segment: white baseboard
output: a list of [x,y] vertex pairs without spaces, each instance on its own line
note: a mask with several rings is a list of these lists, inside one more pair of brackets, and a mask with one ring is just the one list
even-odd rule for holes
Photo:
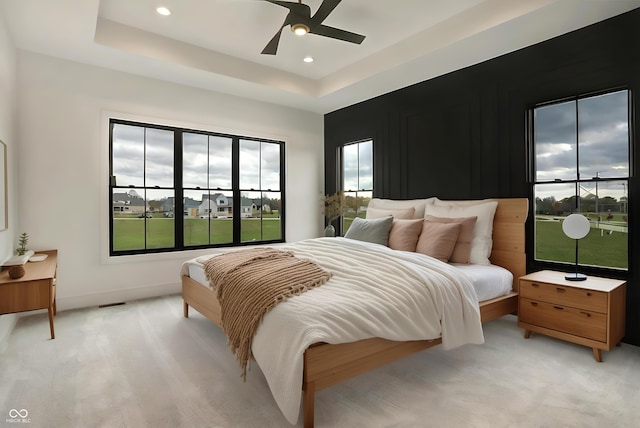
[[95,306],[112,304],[116,303],[155,297],[173,294],[177,294],[181,292],[181,283],[174,283],[172,284],[158,285],[126,289],[106,291],[101,293],[93,293],[85,295],[64,297],[58,296],[56,303],[58,311],[83,308]]

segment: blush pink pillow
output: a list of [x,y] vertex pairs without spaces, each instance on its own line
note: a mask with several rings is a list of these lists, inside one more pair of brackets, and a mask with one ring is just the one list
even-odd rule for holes
[[452,253],[449,259],[450,262],[468,264],[470,260],[471,246],[474,234],[474,230],[477,219],[477,216],[469,217],[448,218],[426,215],[425,220],[430,222],[439,223],[459,223],[461,226],[459,234]]
[[424,221],[421,219],[394,219],[390,232],[388,246],[395,250],[415,252],[418,239],[421,233]]
[[416,252],[424,254],[438,259],[444,262],[448,262],[456,243],[461,227],[461,223],[437,223],[424,220],[422,230],[416,248]]

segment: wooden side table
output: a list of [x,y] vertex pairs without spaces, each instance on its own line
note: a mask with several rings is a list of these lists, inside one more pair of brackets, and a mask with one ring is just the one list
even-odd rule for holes
[[17,279],[10,279],[7,267],[0,272],[0,315],[4,314],[44,309],[48,309],[51,339],[55,339],[53,318],[56,313],[56,292],[55,288],[57,264],[57,250],[38,251],[37,254],[47,254],[47,258],[43,261],[37,262],[27,262],[24,266],[26,275]]
[[620,344],[625,332],[626,281],[589,276],[585,281],[569,281],[564,279],[565,273],[550,271],[540,271],[519,278],[519,297],[518,326],[525,329],[525,338],[529,338],[532,331],[592,348],[594,357],[598,362],[602,362],[601,350],[609,351],[615,346]]

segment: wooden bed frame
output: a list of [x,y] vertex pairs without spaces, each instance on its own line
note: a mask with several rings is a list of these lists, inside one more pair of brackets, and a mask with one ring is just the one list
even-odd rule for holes
[[[312,428],[314,423],[314,396],[315,392],[403,357],[442,343],[441,339],[399,342],[378,338],[372,338],[355,342],[340,344],[332,344],[320,343],[311,345],[305,352],[304,359],[303,386],[303,415],[305,428]],[[494,219],[493,232],[493,245],[490,259],[493,264],[501,266],[512,272],[514,278],[512,291],[507,295],[480,303],[481,318],[483,323],[517,311],[518,279],[526,273],[525,236],[525,223],[528,213],[528,201],[525,197],[512,199],[494,199],[499,202]],[[214,292],[186,276],[182,276],[182,292],[184,311],[184,316],[188,317],[189,305],[217,325],[221,325],[220,307]]]

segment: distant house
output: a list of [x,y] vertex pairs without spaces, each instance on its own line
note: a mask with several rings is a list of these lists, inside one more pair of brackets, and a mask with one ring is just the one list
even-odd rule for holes
[[[188,197],[183,199],[183,216],[197,216],[198,210],[201,202]],[[168,197],[163,203],[161,208],[167,217],[174,217],[175,203],[174,197]]]
[[253,210],[258,211],[267,212],[271,212],[271,208],[269,204],[265,203],[262,202],[262,199],[258,198],[259,199],[254,199],[250,200],[251,205]]
[[[233,199],[221,193],[210,194],[203,194],[201,200],[197,200],[187,197],[183,199],[183,216],[188,217],[225,218],[233,216]],[[137,195],[134,190],[128,193],[113,193],[113,211],[120,213],[143,213],[149,210],[143,198]],[[175,208],[175,197],[167,197],[157,209],[164,212],[166,217],[173,217]],[[241,217],[250,217],[252,214],[251,200],[242,197]]]
[[[233,216],[233,199],[221,193],[210,194],[202,194],[202,201],[198,207],[197,214],[199,217],[208,218],[224,218]],[[251,201],[245,198],[242,198],[241,211],[240,213],[241,217],[250,217],[252,214],[252,210]]]
[[252,200],[244,197],[241,197],[241,217],[251,217],[253,214],[253,209],[254,211]]
[[198,208],[198,216],[203,217],[215,218],[220,217],[231,217],[233,214],[233,200],[225,195],[220,193],[216,193],[211,195],[205,194],[202,195],[202,200]]
[[135,191],[131,191],[127,193],[112,193],[112,209],[114,213],[144,213],[147,207],[143,198],[138,195]]
[[163,203],[161,208],[162,212],[167,213],[173,213],[175,205],[174,197],[168,197]]
[[201,202],[188,197],[183,199],[183,215],[189,217],[196,217],[198,214],[198,212]]

